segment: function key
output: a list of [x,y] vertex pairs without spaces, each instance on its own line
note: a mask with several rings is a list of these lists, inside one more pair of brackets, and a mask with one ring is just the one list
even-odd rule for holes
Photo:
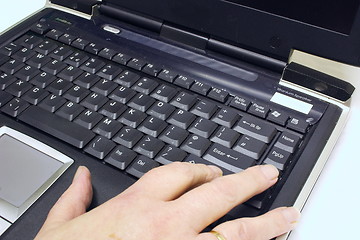
[[158,78],[159,78],[165,81],[170,82],[172,83],[174,80],[178,75],[177,73],[171,70],[165,69],[164,69],[159,73]]
[[107,59],[111,60],[116,54],[115,50],[107,48],[102,49],[99,53],[99,56],[103,57]]
[[229,95],[230,94],[226,91],[221,89],[215,88],[214,88],[209,92],[208,97],[209,97],[220,102],[225,103]]
[[191,90],[202,95],[206,96],[211,89],[211,86],[207,84],[202,83],[197,81],[195,81],[195,83],[191,86]]
[[136,58],[132,58],[127,64],[127,66],[131,67],[132,68],[137,70],[141,70],[146,64],[146,62],[142,60]]
[[71,46],[72,46],[79,49],[84,50],[85,48],[90,42],[81,38],[78,38],[74,40],[71,44]]
[[64,34],[58,39],[59,41],[68,45],[69,45],[77,38],[74,36],[66,33]]
[[102,47],[95,43],[89,43],[85,48],[84,50],[88,52],[96,55],[101,51]]
[[181,75],[177,77],[174,82],[175,84],[186,89],[190,89],[191,85],[196,81],[194,79],[186,77],[186,76]]
[[62,33],[61,31],[54,29],[50,30],[46,35],[48,37],[52,39],[57,40],[63,35],[63,31]]
[[150,64],[146,64],[144,68],[142,70],[143,72],[148,74],[152,76],[157,76],[160,71],[162,70],[161,67],[148,63]]
[[288,121],[287,126],[287,127],[293,130],[303,133],[305,133],[307,129],[309,126],[309,124],[306,120],[295,117],[293,117]]
[[131,57],[127,55],[122,53],[120,53],[116,54],[113,58],[113,62],[114,61],[123,65],[126,65],[129,61],[131,58]]
[[267,114],[270,110],[270,108],[268,106],[256,103],[253,103],[250,107],[248,111],[250,113],[254,115],[258,116],[262,118],[266,118]]

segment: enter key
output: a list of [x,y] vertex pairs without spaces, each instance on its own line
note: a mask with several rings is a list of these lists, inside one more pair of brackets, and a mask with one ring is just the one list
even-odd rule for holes
[[228,170],[234,173],[236,173],[246,169],[250,167],[255,164],[255,163],[254,159],[228,148],[216,143],[214,143],[209,149],[203,158],[210,162],[211,162]]

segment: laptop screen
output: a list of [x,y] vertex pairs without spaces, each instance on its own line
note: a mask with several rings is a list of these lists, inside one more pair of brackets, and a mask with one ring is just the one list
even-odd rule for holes
[[286,0],[266,1],[240,0],[226,0],[229,2],[246,6],[295,20],[341,33],[349,35],[360,3],[358,0],[336,1],[320,0],[316,1],[312,0],[296,0],[290,1]]

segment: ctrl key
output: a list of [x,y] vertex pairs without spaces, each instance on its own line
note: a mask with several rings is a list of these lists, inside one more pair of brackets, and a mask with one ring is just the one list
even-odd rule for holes
[[126,171],[128,173],[138,178],[142,177],[143,175],[152,169],[160,166],[161,165],[157,162],[147,157],[141,155],[136,159],[135,160]]
[[269,153],[267,157],[264,162],[265,164],[269,164],[273,165],[279,169],[280,170],[284,170],[285,166],[289,159],[291,154],[290,153],[276,147],[274,147]]

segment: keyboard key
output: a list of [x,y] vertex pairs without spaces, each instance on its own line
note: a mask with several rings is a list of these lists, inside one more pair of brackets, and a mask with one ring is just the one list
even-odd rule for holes
[[0,90],[3,90],[16,81],[17,79],[10,74],[4,73],[5,72],[0,72]]
[[160,139],[165,142],[174,146],[179,147],[187,137],[189,135],[188,131],[185,130],[175,126],[170,125],[172,126],[168,126],[166,130],[163,132],[159,138]]
[[247,99],[242,97],[236,96],[231,100],[230,105],[231,106],[235,108],[243,111],[247,111],[247,110],[251,103],[250,100]]
[[0,91],[0,107],[4,106],[7,102],[9,102],[13,97],[12,95],[6,92],[2,91]]
[[55,114],[64,118],[70,121],[72,121],[85,109],[82,106],[71,101],[70,101],[65,104],[58,110],[57,110]]
[[186,111],[188,111],[195,105],[197,101],[196,97],[188,93],[182,92],[181,92],[171,101],[170,105],[171,104],[176,107],[180,108]]
[[275,127],[261,120],[251,116],[244,116],[236,125],[233,129],[243,134],[248,135],[262,141],[269,144],[274,137],[277,132]]
[[148,114],[156,117],[160,119],[164,120],[168,119],[170,115],[174,112],[176,108],[173,106],[169,104],[163,102],[157,101],[156,103],[151,106],[147,112]]
[[42,70],[48,73],[53,75],[57,75],[59,73],[64,69],[68,66],[67,65],[59,60],[54,59],[42,67]]
[[137,110],[130,108],[119,118],[119,120],[120,122],[128,126],[130,126],[134,128],[137,128],[140,124],[143,120],[144,121],[147,116],[146,114],[138,110]]
[[118,146],[106,157],[105,162],[106,162],[117,168],[121,170],[125,170],[129,165],[137,156],[137,154],[133,151],[129,149],[122,146]]
[[146,64],[142,70],[143,72],[155,77],[156,76],[157,76],[162,69],[160,69],[162,68],[153,64]]
[[84,63],[89,59],[89,57],[86,53],[82,52],[74,52],[74,53],[70,55],[66,60],[65,58],[65,63],[67,63],[73,66],[78,67]]
[[288,121],[287,126],[287,127],[293,130],[297,131],[301,133],[305,133],[307,129],[309,126],[309,124],[306,120],[295,117],[293,117]]
[[36,52],[41,53],[45,55],[47,55],[57,48],[59,48],[57,47],[59,46],[52,41],[46,40],[44,41],[38,45],[35,49]]
[[26,66],[21,61],[13,59],[10,59],[1,66],[0,69],[1,70],[6,73],[11,75],[18,71],[19,70],[24,66]]
[[123,87],[125,86],[120,86],[112,92],[109,96],[109,98],[113,99],[123,104],[127,104],[136,94],[137,93],[133,90],[129,88]]
[[123,65],[126,65],[131,58],[131,57],[127,55],[122,53],[120,53],[116,54],[113,58],[113,62],[114,61]]
[[60,31],[56,29],[52,29],[44,36],[46,36],[52,39],[57,40],[63,35],[63,32]]
[[207,84],[201,83],[202,82],[195,81],[195,83],[191,86],[191,90],[204,96],[206,96],[211,89],[211,86]]
[[121,85],[129,88],[137,82],[140,77],[139,75],[133,72],[126,70],[125,70],[114,80],[115,82],[120,84]]
[[262,118],[266,118],[267,115],[270,110],[271,109],[267,106],[262,104],[254,103],[253,103],[248,110],[248,112],[256,116],[258,116]]
[[258,140],[248,136],[244,135],[238,142],[234,147],[234,151],[235,150],[243,154],[253,158],[253,159],[258,160],[262,155],[266,149],[267,147],[267,145],[261,141]]
[[16,43],[21,45],[27,48],[33,49],[35,47],[42,42],[42,40],[41,38],[34,35],[25,35],[16,41]]
[[164,69],[159,73],[158,78],[159,78],[163,80],[171,83],[174,82],[174,81],[178,75],[176,72],[168,69]]
[[177,93],[177,90],[174,88],[167,85],[162,84],[162,85],[157,88],[151,96],[161,101],[168,103],[170,100],[174,98]]
[[86,61],[85,62],[85,63],[80,66],[80,68],[86,71],[94,74],[100,70],[101,68],[105,66],[105,62],[104,62],[99,58],[91,58]]
[[105,137],[101,136],[96,136],[84,150],[86,152],[95,157],[99,159],[104,159],[116,145],[115,143]]
[[154,80],[147,78],[141,78],[132,88],[137,91],[144,94],[149,95],[159,84]]
[[221,126],[213,136],[211,139],[211,141],[218,143],[229,148],[233,148],[232,147],[238,139],[239,139],[240,135],[239,133],[231,129],[224,126]]
[[279,148],[288,152],[293,153],[298,145],[300,141],[301,138],[300,137],[285,131],[285,132],[282,133],[279,138],[275,144],[275,146]]
[[101,121],[100,121],[98,125],[94,127],[93,132],[94,132],[107,138],[111,139],[123,126],[121,123],[113,119],[107,118],[105,118]]
[[23,96],[22,95],[33,87],[32,86],[30,83],[26,82],[23,80],[17,80],[17,81],[13,83],[4,90],[9,93],[17,97]]
[[69,45],[76,39],[76,37],[67,33],[63,34],[62,36],[60,36],[58,40],[63,43]]
[[184,111],[184,110],[179,109],[175,111],[167,121],[169,123],[184,129],[186,129],[190,126],[193,121],[195,121],[196,117],[195,115],[189,112]]
[[255,163],[254,159],[239,153],[231,149],[225,147],[216,143],[214,143],[210,148],[206,155],[205,153],[204,159],[205,159],[234,173],[237,173],[250,167],[254,165]]
[[230,94],[226,91],[221,89],[216,88],[212,88],[212,90],[208,93],[208,97],[209,97],[220,102],[225,103],[229,95]]
[[48,24],[39,22],[40,23],[38,23],[31,28],[31,30],[37,33],[42,35],[48,31],[49,30],[49,26]]
[[19,117],[20,120],[30,125],[64,141],[78,148],[82,148],[94,138],[95,134],[89,130],[83,128],[79,128],[78,125],[63,118],[61,118],[56,115],[52,113],[35,106],[31,106],[25,110]]
[[146,64],[146,62],[142,60],[136,58],[132,58],[129,62],[128,60],[127,66],[134,69],[139,70],[141,70]]
[[84,50],[86,46],[90,43],[89,41],[85,40],[82,38],[78,38],[74,40],[71,44],[71,46],[75,47],[79,49]]
[[73,84],[65,80],[59,78],[51,83],[50,85],[46,87],[46,90],[57,95],[62,95],[68,90],[72,87],[73,87]]
[[182,162],[188,162],[194,164],[200,164],[211,165],[215,165],[221,169],[223,173],[223,175],[229,175],[234,173],[222,167],[217,165],[212,162],[208,161],[207,160],[196,156],[192,154],[191,154]]
[[74,102],[79,103],[89,94],[90,94],[90,91],[83,87],[82,87],[75,85],[67,91],[64,95],[65,98],[69,100]]
[[35,55],[36,52],[33,51],[29,48],[23,48],[21,49],[12,56],[15,59],[20,60],[18,61],[24,62],[31,58],[31,57]]
[[193,154],[199,157],[200,157],[204,154],[211,144],[211,142],[207,139],[200,136],[198,136],[194,134],[192,134],[183,144],[181,147],[181,148],[189,153]]
[[214,114],[217,110],[217,105],[211,102],[205,100],[201,100],[197,102],[191,111],[193,113],[198,116],[208,119],[210,119]]
[[134,148],[133,150],[143,155],[153,159],[160,151],[165,145],[163,142],[156,138],[149,136],[144,136],[140,141]]
[[45,88],[51,84],[51,83],[57,79],[56,77],[50,74],[45,72],[42,72],[36,76],[32,79],[29,81],[33,84],[39,87],[40,88]]
[[186,89],[190,89],[191,85],[196,81],[194,79],[186,77],[186,76],[181,75],[179,76],[175,79],[174,84],[175,84]]
[[154,160],[151,159],[147,157],[143,156],[140,155],[137,159],[135,159],[133,163],[127,168],[126,172],[138,178],[140,178],[146,173],[152,169],[160,166],[160,164]]
[[139,93],[128,103],[128,106],[143,112],[145,112],[155,103],[155,99],[152,98],[147,95],[146,95]]
[[215,115],[213,119],[213,121],[221,125],[231,128],[240,118],[240,116],[237,111],[235,111],[229,108],[221,108]]
[[84,71],[74,82],[74,83],[82,87],[89,89],[99,81],[100,81],[100,77],[96,76],[96,75],[85,72]]
[[104,96],[94,92],[87,96],[80,104],[92,110],[97,111],[104,105],[108,102],[109,99],[108,98]]
[[59,109],[62,105],[66,103],[66,99],[62,97],[53,94],[49,94],[44,100],[38,104],[38,106],[45,110],[50,112],[54,112]]
[[27,65],[24,66],[18,70],[15,74],[16,77],[25,81],[29,81],[39,74],[40,72],[37,68]]
[[284,170],[285,168],[285,166],[290,157],[290,153],[281,149],[277,148],[278,147],[273,147],[271,151],[269,153],[264,162],[265,164],[269,164],[273,165],[279,169],[280,170]]
[[102,95],[107,96],[118,87],[118,85],[112,81],[106,79],[102,79],[96,83],[91,89],[93,91]]
[[95,55],[97,55],[101,50],[102,48],[103,50],[103,47],[96,43],[92,42],[90,42],[85,48],[84,50]]
[[209,138],[218,126],[217,124],[209,120],[200,117],[198,118],[197,118],[189,128],[189,131],[205,138]]
[[5,104],[4,105],[1,109],[1,111],[13,117],[16,117],[27,108],[30,104],[24,100],[18,98],[14,98]]
[[51,53],[50,52],[49,56],[60,61],[62,61],[64,60],[72,54],[73,54],[73,52],[70,47],[64,46],[60,46]]
[[116,65],[109,63],[111,64],[107,64],[96,74],[99,76],[108,80],[112,80],[119,75],[122,71],[123,70]]
[[39,53],[37,53],[27,61],[27,64],[34,67],[39,69],[46,65],[46,64],[52,60],[53,59],[43,54]]
[[101,108],[99,112],[104,115],[108,117],[113,119],[117,119],[123,112],[127,110],[127,107],[123,104],[114,100],[110,100]]
[[289,116],[283,112],[278,110],[272,110],[267,117],[267,121],[268,120],[272,122],[276,123],[282,126],[285,126],[287,121],[289,118]]
[[86,109],[73,121],[76,123],[88,129],[91,129],[103,119],[103,116],[97,112],[87,109]]
[[1,48],[0,49],[0,53],[7,56],[10,56],[16,52],[23,47],[20,44],[16,43],[9,43],[9,44]]
[[116,55],[116,51],[112,49],[106,48],[105,48],[101,50],[98,55],[105,58],[110,60]]
[[158,137],[159,135],[167,126],[166,122],[157,118],[150,116],[145,119],[138,128],[138,130],[144,133],[154,137]]
[[160,152],[156,158],[156,161],[162,164],[168,164],[174,162],[180,162],[184,160],[187,156],[187,153],[184,151],[180,149],[173,146],[170,146],[168,145]]
[[125,126],[120,131],[113,139],[113,141],[124,146],[128,148],[133,148],[138,141],[145,135],[141,133],[141,132],[134,128]]
[[83,71],[73,66],[67,66],[66,68],[61,71],[57,76],[68,81],[73,81],[77,78],[82,74],[84,73]]

